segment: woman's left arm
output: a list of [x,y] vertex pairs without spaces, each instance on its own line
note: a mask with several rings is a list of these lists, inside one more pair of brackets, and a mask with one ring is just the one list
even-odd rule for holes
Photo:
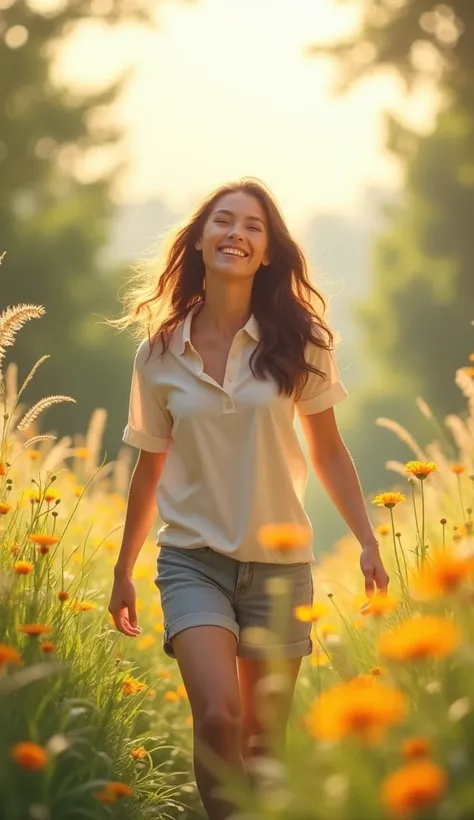
[[315,472],[332,501],[361,545],[360,566],[365,579],[366,595],[372,595],[377,590],[386,594],[389,579],[380,555],[378,542],[370,522],[357,472],[353,461],[339,433],[333,406],[321,412],[308,415],[300,415],[302,428],[308,443],[310,460]]

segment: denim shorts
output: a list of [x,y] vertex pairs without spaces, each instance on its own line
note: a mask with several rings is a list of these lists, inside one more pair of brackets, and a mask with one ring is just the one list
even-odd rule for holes
[[[268,659],[274,655],[285,658],[301,657],[312,653],[311,624],[297,619],[294,612],[295,606],[312,605],[314,593],[311,562],[283,564],[256,562],[242,562],[207,547],[191,548],[186,549],[162,545],[158,557],[155,583],[159,590],[164,620],[163,650],[168,657],[175,658],[171,643],[172,638],[185,628],[204,625],[217,625],[230,631],[235,635],[237,656],[255,659]],[[269,594],[268,581],[272,590],[277,590],[275,594]],[[282,587],[288,591],[282,595]]]

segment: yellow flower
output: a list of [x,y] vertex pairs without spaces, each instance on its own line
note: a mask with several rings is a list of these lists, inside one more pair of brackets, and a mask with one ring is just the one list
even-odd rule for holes
[[83,493],[84,489],[84,485],[76,485],[73,489],[73,494],[78,497]]
[[51,626],[46,625],[38,623],[32,623],[20,625],[19,629],[25,634],[31,636],[38,636],[47,633],[51,631]]
[[12,647],[0,643],[0,668],[9,664],[22,665],[23,663],[22,659],[18,651]]
[[130,695],[138,694],[147,688],[147,685],[132,676],[128,676],[128,677],[124,679],[122,688],[123,694]]
[[14,572],[19,575],[26,575],[31,573],[34,569],[34,565],[29,561],[23,560],[14,562],[13,568]]
[[29,535],[29,540],[35,544],[39,546],[46,547],[50,547],[58,543],[60,539],[59,537],[51,535],[44,533],[33,533]]
[[169,691],[164,694],[164,699],[170,702],[175,702],[179,700],[179,695],[174,691]]
[[440,658],[451,654],[457,647],[461,640],[461,634],[453,621],[447,618],[426,615],[426,616],[414,617],[403,622],[380,637],[378,644],[380,654],[387,658],[399,661],[429,658]]
[[85,447],[75,447],[73,451],[73,455],[77,458],[84,458],[84,459],[88,457],[89,453],[88,449]]
[[380,525],[377,527],[377,531],[379,535],[384,536],[388,535],[390,532],[390,528],[386,525]]
[[474,377],[474,367],[471,367],[467,366],[461,369],[468,375],[472,377]]
[[26,455],[33,461],[35,461],[39,459],[41,455],[40,451],[36,449],[26,449]]
[[158,633],[161,634],[165,633],[164,632],[164,627],[163,623],[158,622],[153,625],[153,630]]
[[447,786],[447,778],[444,770],[431,760],[412,761],[386,777],[382,784],[381,791],[382,800],[389,811],[399,816],[411,816],[415,812],[419,812],[439,801],[445,793]]
[[184,699],[188,699],[187,691],[184,685],[185,684],[179,684],[176,690],[176,692],[180,698]]
[[399,603],[397,599],[389,595],[383,595],[379,593],[376,593],[361,606],[360,610],[362,615],[372,614],[378,616],[394,611],[398,607]]
[[136,759],[141,759],[147,756],[147,752],[144,746],[142,745],[143,746],[136,747],[132,749],[130,753],[133,758]]
[[97,608],[97,603],[90,601],[82,601],[75,599],[73,599],[66,605],[70,608],[75,612],[84,612],[93,610]]
[[268,524],[260,527],[257,537],[261,544],[268,549],[275,549],[290,550],[307,546],[310,538],[310,533],[308,529],[291,523],[282,523],[280,524]]
[[3,502],[0,502],[0,515],[4,515],[8,513],[11,509],[11,505],[7,503]]
[[18,766],[27,771],[36,771],[42,769],[47,765],[48,757],[46,750],[41,746],[35,743],[29,742],[19,742],[14,745],[11,750],[11,757]]
[[406,496],[400,492],[384,492],[374,497],[373,503],[380,506],[384,506],[389,509],[393,508],[397,504],[405,500]]
[[326,653],[317,645],[313,650],[311,655],[310,662],[311,666],[320,667],[324,667],[330,665],[330,659]]
[[406,711],[405,703],[402,693],[374,679],[371,686],[346,683],[327,690],[315,701],[305,721],[309,733],[323,740],[338,740],[349,736],[370,742],[381,740],[387,728],[402,721]]
[[151,647],[156,641],[156,637],[150,634],[143,634],[139,639],[137,643],[137,648],[140,650],[145,650]]
[[403,756],[407,759],[422,758],[426,757],[430,753],[431,747],[431,743],[428,738],[420,736],[421,737],[414,737],[408,738],[402,741],[401,748]]
[[430,599],[445,594],[455,592],[463,582],[474,573],[474,563],[471,558],[467,558],[456,555],[451,549],[444,552],[434,552],[430,564],[426,563],[413,583],[413,592],[423,598]]
[[423,480],[429,475],[439,469],[436,463],[432,461],[422,462],[424,461],[409,461],[406,465],[406,471],[410,474],[415,475],[419,480]]
[[301,605],[294,608],[295,617],[302,622],[316,622],[322,618],[327,612],[327,606],[316,601],[312,606],[306,605]]

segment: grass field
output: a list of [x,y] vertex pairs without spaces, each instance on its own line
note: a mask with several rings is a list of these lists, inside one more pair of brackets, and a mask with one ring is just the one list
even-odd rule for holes
[[[126,448],[114,464],[98,464],[105,414],[99,409],[93,416],[86,436],[56,440],[38,432],[44,409],[69,397],[49,397],[30,409],[18,387],[16,365],[2,361],[3,432],[0,459],[0,813],[2,820],[202,817],[192,775],[192,718],[177,664],[162,653],[162,614],[155,580],[157,548],[152,540],[144,545],[134,571],[141,637],[128,640],[114,629],[107,607],[124,518],[132,453]],[[314,569],[315,603],[312,609],[297,613],[312,622],[314,654],[303,660],[289,733],[288,755],[261,760],[259,788],[251,793],[227,783],[240,805],[241,819],[270,818],[291,820],[411,817],[468,820],[474,816],[474,625],[473,546],[474,468],[474,368],[466,363],[454,376],[466,400],[466,414],[437,423],[422,400],[417,403],[433,433],[433,443],[423,450],[394,421],[379,421],[404,440],[413,460],[403,464],[386,463],[395,475],[394,486],[369,501],[391,579],[389,596],[363,599],[357,544],[352,536],[339,541]],[[40,307],[19,305],[0,314],[0,343],[3,360],[23,324],[42,315]],[[283,527],[273,548],[291,550],[292,539]],[[272,590],[276,613],[285,589]],[[268,671],[276,686],[279,666]],[[41,379],[40,362],[30,376]]]

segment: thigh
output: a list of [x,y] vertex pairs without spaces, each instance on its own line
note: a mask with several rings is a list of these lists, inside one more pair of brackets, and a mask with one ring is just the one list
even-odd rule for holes
[[241,631],[237,655],[254,659],[262,658],[266,653],[265,647],[259,646],[257,641],[247,640],[246,635],[250,636],[254,627],[269,629],[271,642],[279,647],[279,656],[289,658],[308,655],[312,652],[311,624],[303,622],[296,617],[296,607],[312,605],[314,594],[312,570],[312,563],[288,564],[268,564],[256,562],[252,564],[252,580],[239,599],[236,616]]
[[172,641],[173,649],[190,702],[195,728],[212,713],[216,717],[222,719],[240,720],[241,715],[239,690],[236,661],[236,640],[230,632],[217,626],[199,626],[186,629],[175,636]]

